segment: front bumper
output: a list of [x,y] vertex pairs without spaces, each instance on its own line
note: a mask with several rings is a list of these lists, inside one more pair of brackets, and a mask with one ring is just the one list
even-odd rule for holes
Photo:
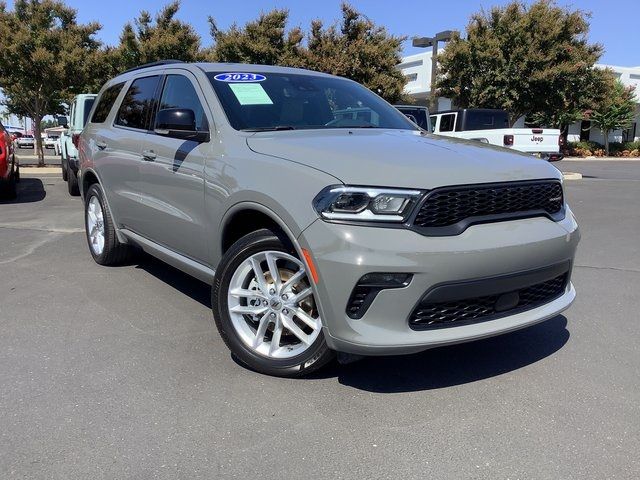
[[[442,345],[464,342],[508,332],[551,318],[570,306],[576,295],[573,285],[569,282],[561,296],[550,302],[535,308],[499,318],[466,325],[421,331],[410,328],[408,319],[417,303],[430,288],[438,284],[480,279],[528,271],[567,262],[572,264],[580,234],[572,212],[567,206],[566,217],[558,223],[543,217],[471,226],[460,235],[448,237],[426,237],[410,230],[333,224],[318,219],[299,236],[300,245],[310,251],[320,279],[315,288],[327,343],[334,350],[361,355],[383,355],[411,353]],[[363,275],[376,272],[413,273],[413,279],[407,287],[380,291],[362,319],[353,319],[346,315],[346,307],[354,286]]]

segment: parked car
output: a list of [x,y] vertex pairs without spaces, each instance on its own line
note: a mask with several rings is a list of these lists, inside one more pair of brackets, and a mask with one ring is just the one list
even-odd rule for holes
[[394,105],[399,111],[421,128],[428,132],[432,132],[432,124],[431,126],[429,111],[427,107],[414,105]]
[[0,199],[12,199],[16,197],[16,185],[19,181],[20,176],[19,171],[19,166],[14,153],[13,141],[10,134],[6,130],[0,122]]
[[15,140],[17,147],[20,148],[29,148],[33,149],[35,140],[34,141],[34,136],[30,134],[26,134],[19,137]]
[[56,149],[56,145],[59,140],[59,136],[53,136],[47,135],[43,140],[44,147],[47,149]]
[[[135,246],[212,285],[213,314],[222,338],[238,360],[256,371],[279,376],[301,376],[320,368],[338,353],[343,362],[359,355],[405,354],[508,332],[554,317],[572,304],[576,293],[569,279],[580,230],[563,194],[562,175],[555,167],[526,155],[487,145],[432,135],[422,130],[373,92],[350,80],[316,72],[273,66],[161,62],[129,71],[105,83],[79,142],[81,195],[84,201],[86,236],[91,255],[100,266],[123,263]],[[344,113],[356,109],[369,109],[369,115]]]
[[[69,127],[60,134],[60,150],[61,164],[63,180],[67,182],[68,190],[69,194],[73,196],[79,196],[78,181],[78,157],[77,144],[80,134],[84,127],[96,97],[96,94],[80,94],[75,97],[70,106],[70,113],[68,125],[63,125]],[[64,118],[66,117],[59,117],[59,121]]]
[[561,139],[560,129],[528,128],[509,128],[509,119],[508,114],[505,110],[483,109],[463,109],[439,112],[431,115],[431,123],[435,134],[474,140],[535,155],[550,161],[557,161],[563,158],[560,153]]

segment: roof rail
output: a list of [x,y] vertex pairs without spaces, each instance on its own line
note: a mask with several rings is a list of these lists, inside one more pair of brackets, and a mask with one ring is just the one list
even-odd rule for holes
[[121,73],[126,73],[134,71],[148,67],[158,66],[172,64],[180,63],[184,63],[183,61],[179,60],[172,59],[168,59],[166,60],[162,60],[145,64],[131,68]]

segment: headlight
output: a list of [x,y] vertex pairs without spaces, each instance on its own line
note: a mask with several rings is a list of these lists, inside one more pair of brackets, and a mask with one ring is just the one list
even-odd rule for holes
[[326,188],[316,196],[313,203],[315,208],[322,217],[328,220],[338,220],[388,222],[404,222],[422,194],[420,190],[413,190],[371,187],[331,186]]

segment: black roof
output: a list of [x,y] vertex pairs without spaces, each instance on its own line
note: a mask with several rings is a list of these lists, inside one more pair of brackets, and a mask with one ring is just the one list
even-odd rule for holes
[[149,63],[134,67],[127,70],[121,73],[126,73],[142,69],[148,67],[158,66],[172,64],[180,63],[184,63],[184,62],[180,60],[170,59],[166,59],[168,60],[163,60]]
[[465,108],[463,109],[454,109],[432,112],[431,113],[431,114],[435,114],[454,113],[470,111],[481,112],[506,112],[505,110],[499,109],[477,108]]

